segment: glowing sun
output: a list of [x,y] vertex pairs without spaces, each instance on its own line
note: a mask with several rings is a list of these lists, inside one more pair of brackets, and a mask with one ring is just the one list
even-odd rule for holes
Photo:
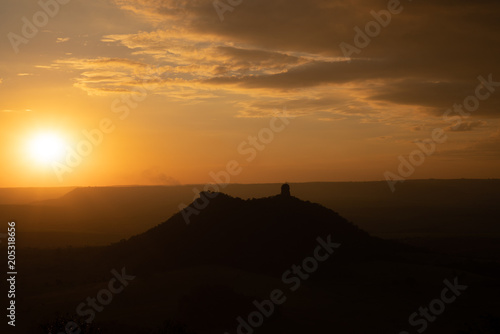
[[29,154],[36,162],[41,163],[49,163],[56,160],[60,159],[64,155],[65,151],[65,142],[60,136],[55,133],[40,133],[32,137],[29,143]]

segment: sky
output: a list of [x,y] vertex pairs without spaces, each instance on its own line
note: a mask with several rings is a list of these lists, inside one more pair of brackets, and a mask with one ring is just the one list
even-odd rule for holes
[[280,182],[405,180],[432,178],[500,178],[500,64],[500,2],[492,0],[339,1],[335,0],[60,0],[3,0],[1,5],[0,72],[0,187],[129,185],[134,184],[191,184],[217,182],[254,183]]

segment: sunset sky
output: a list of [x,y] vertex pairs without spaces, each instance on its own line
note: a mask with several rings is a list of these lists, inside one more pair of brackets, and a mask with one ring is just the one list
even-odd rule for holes
[[[230,179],[232,183],[384,180],[386,170],[398,175],[399,157],[407,159],[418,147],[416,142],[432,138],[433,129],[443,129],[446,139],[406,178],[500,178],[500,1],[430,0],[397,1],[275,0],[201,0],[64,0],[42,0],[52,15],[39,14],[42,9],[37,0],[2,0],[0,15],[2,37],[0,41],[0,187],[125,185],[130,184],[187,184],[213,182],[209,173],[223,171],[231,160],[239,163],[239,172]],[[355,37],[376,15],[383,23],[369,24],[370,43],[361,46]],[[89,153],[68,166],[68,151],[89,149]],[[90,148],[84,133],[102,127]],[[447,110],[467,100],[472,111]],[[349,45],[357,51],[346,55],[340,45]],[[251,155],[250,135],[259,141]],[[480,76],[491,83],[481,86]],[[272,119],[286,113],[287,119]]]

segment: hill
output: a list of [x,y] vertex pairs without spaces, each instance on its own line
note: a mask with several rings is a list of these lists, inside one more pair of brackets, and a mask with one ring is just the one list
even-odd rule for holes
[[[135,254],[140,254],[156,263],[155,258],[166,267],[213,264],[245,268],[281,270],[277,264],[286,264],[311,251],[319,238],[330,239],[334,242],[344,244],[338,252],[348,254],[349,261],[355,258],[364,259],[391,253],[395,251],[409,248],[396,243],[372,237],[342,217],[337,213],[318,204],[304,201],[292,196],[288,197],[280,195],[264,198],[244,200],[221,193],[210,193],[202,192],[199,198],[186,208],[173,216],[167,221],[138,236],[134,237],[113,247],[119,258],[126,258]],[[144,270],[151,266],[146,264]]]

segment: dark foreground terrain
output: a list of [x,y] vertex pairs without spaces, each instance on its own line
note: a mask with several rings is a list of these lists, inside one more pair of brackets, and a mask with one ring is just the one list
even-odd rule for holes
[[[462,333],[500,333],[500,259],[487,249],[496,249],[494,243],[484,245],[485,236],[468,236],[466,220],[456,222],[460,234],[451,233],[446,237],[446,226],[453,226],[454,213],[435,231],[440,239],[433,239],[430,224],[425,230],[426,235],[408,237],[402,242],[375,237],[323,205],[281,195],[245,200],[220,193],[202,193],[201,197],[163,223],[131,238],[103,247],[45,249],[23,248],[17,252],[18,265],[16,329],[7,328],[8,332],[27,333],[246,333]],[[458,212],[468,211],[433,192],[428,197],[441,198],[441,205],[406,211],[407,216],[428,215],[439,208],[445,211],[455,207]],[[381,196],[379,206],[371,209],[360,194],[358,211],[381,212],[376,221],[378,226],[391,227],[392,220],[385,223],[382,203],[389,200]],[[473,216],[481,233],[493,226],[493,220],[486,222],[476,217],[490,217],[495,209],[490,203],[484,203],[488,216],[483,212]],[[465,244],[456,244],[462,238],[476,238],[483,247]],[[414,201],[407,201],[408,208],[419,208],[419,195],[414,195]],[[404,221],[402,205],[392,219]],[[345,199],[355,195],[345,192]]]

